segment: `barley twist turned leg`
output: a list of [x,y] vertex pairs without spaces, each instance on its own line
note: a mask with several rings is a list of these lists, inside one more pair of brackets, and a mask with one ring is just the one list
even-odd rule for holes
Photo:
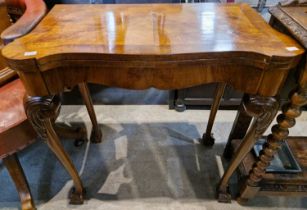
[[60,111],[60,100],[59,96],[55,95],[54,96],[38,97],[25,97],[25,110],[29,120],[40,137],[46,140],[46,142],[49,147],[60,161],[68,172],[72,178],[75,186],[72,193],[70,203],[73,204],[82,204],[84,199],[84,189],[81,181],[76,169],[64,149],[54,129],[54,123]]
[[231,202],[231,197],[229,193],[228,184],[230,178],[241,162],[248,153],[252,148],[255,142],[259,139],[270,124],[274,118],[277,112],[279,105],[277,98],[272,97],[250,96],[246,95],[243,99],[244,108],[248,115],[254,117],[253,122],[250,128],[242,141],[229,166],[222,177],[217,189],[217,197],[219,202]]
[[262,178],[265,173],[266,169],[269,165],[274,156],[277,152],[280,147],[280,143],[285,140],[289,133],[288,127],[289,129],[295,125],[295,120],[301,113],[301,107],[307,104],[307,88],[301,88],[291,96],[291,101],[283,106],[282,110],[282,114],[278,115],[277,120],[277,124],[273,126],[271,130],[273,132],[267,138],[267,142],[265,143],[261,152],[258,161],[254,165],[245,183],[241,189],[240,196],[238,199],[238,203],[244,203],[248,201],[248,199],[253,197],[260,189],[258,185]]

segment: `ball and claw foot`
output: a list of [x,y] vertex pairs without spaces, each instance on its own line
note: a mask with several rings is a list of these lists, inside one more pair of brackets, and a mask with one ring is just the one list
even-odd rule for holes
[[201,140],[201,143],[206,146],[213,146],[215,142],[215,140],[213,136],[213,134],[212,132],[210,136],[205,135],[207,134],[205,133],[204,133]]
[[70,194],[70,200],[69,204],[76,205],[80,205],[84,203],[85,196],[86,192],[84,188],[81,194],[77,192],[76,191],[74,187],[73,187]]
[[97,130],[97,132],[94,128],[91,133],[91,135],[90,139],[91,143],[97,144],[95,143],[101,143],[102,139],[102,133],[100,129]]
[[229,188],[227,186],[227,189],[223,189],[223,190],[218,188],[217,191],[217,198],[218,202],[225,203],[231,203],[231,196],[229,192]]

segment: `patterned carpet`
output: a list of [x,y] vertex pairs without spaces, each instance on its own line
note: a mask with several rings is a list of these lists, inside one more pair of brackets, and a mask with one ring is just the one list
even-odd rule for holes
[[[38,142],[19,154],[23,166],[31,188],[38,209],[117,209],[137,210],[150,209],[194,209],[232,209],[236,210],[251,209],[304,209],[307,205],[307,198],[257,197],[249,202],[246,206],[239,206],[235,200],[230,204],[221,204],[216,201],[214,195],[216,185],[219,179],[219,173],[216,160],[221,155],[236,113],[232,111],[219,111],[213,131],[216,139],[216,143],[213,148],[206,148],[199,144],[198,140],[205,129],[209,111],[199,110],[190,110],[180,113],[159,105],[109,106],[95,106],[103,134],[103,142],[99,144],[86,144],[81,147],[74,147],[72,140],[63,140],[63,144],[77,168],[87,190],[87,200],[83,206],[72,206],[68,204],[68,195],[72,185],[70,178],[43,142]],[[18,209],[19,201],[15,188],[2,164],[0,170],[0,209]],[[63,106],[61,114],[58,121],[68,125],[73,124],[84,125],[90,132],[91,126],[84,106]],[[307,113],[303,114],[295,128],[291,130],[291,135],[307,135],[303,128],[307,126]],[[234,196],[237,188],[235,176],[230,184]],[[224,168],[228,164],[224,161]]]

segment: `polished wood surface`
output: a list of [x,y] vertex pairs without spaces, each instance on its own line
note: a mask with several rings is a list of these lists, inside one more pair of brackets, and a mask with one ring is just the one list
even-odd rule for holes
[[242,103],[245,111],[249,116],[253,117],[252,126],[251,124],[248,131],[245,135],[237,151],[235,152],[228,168],[223,175],[221,180],[219,184],[218,192],[219,198],[218,196],[219,201],[227,202],[226,201],[231,199],[224,196],[230,197],[230,194],[227,194],[228,188],[228,182],[230,178],[233,174],[244,158],[251,150],[256,142],[263,134],[267,129],[273,120],[278,110],[279,106],[279,102],[277,97],[268,97],[252,96],[244,95]]
[[[24,82],[29,95],[45,95],[58,93],[68,87],[74,86],[83,81],[135,89],[142,89],[152,87],[163,89],[183,88],[211,82],[225,82],[244,92],[269,96],[275,95],[288,72],[289,68],[295,66],[303,50],[296,42],[284,35],[270,28],[258,14],[245,4],[156,4],[152,5],[56,5],[38,26],[28,35],[15,41],[3,49],[3,53],[12,68],[21,72],[20,76]],[[242,78],[254,78],[247,83],[246,80],[232,76],[239,73]],[[25,77],[32,77],[35,83],[28,84]],[[63,78],[55,84],[53,78],[57,76]],[[40,77],[38,71],[43,73],[44,79]],[[192,71],[198,77],[190,76]],[[268,82],[272,83],[270,87],[264,84]],[[259,69],[264,71],[259,75]],[[228,73],[223,75],[226,69]],[[141,80],[139,75],[142,71]]]
[[210,146],[214,146],[213,145],[215,141],[212,131],[213,126],[217,112],[219,108],[222,97],[225,91],[226,85],[225,83],[218,83],[215,92],[214,100],[211,107],[210,112],[209,118],[207,126],[206,131],[203,135],[201,141],[204,145]]
[[18,191],[21,202],[21,209],[24,210],[36,210],[34,202],[32,198],[32,196],[22,168],[18,158],[16,154],[12,154],[14,155],[10,155],[3,159],[3,162],[7,169]]
[[[279,31],[292,36],[306,49],[307,47],[307,13],[307,4],[301,1],[299,2],[295,0],[290,0],[288,1],[283,1],[279,6],[272,7],[268,10],[271,14],[270,25],[277,29]],[[230,158],[232,152],[231,149],[231,143],[232,139],[242,139],[247,130],[249,126],[251,119],[244,111],[241,107],[238,113],[235,121],[229,138],[227,144],[226,148],[224,152],[224,157]],[[298,83],[303,87],[307,85],[307,77],[306,68],[304,62],[306,58],[301,60],[298,70],[300,75],[299,78],[295,78]],[[306,54],[303,56],[306,57]],[[285,5],[285,6],[280,5]]]
[[[19,50],[13,54],[9,49],[5,51],[5,55],[14,59],[27,59],[23,52],[32,51],[37,51],[36,59],[41,60],[40,64],[44,64],[44,57],[54,56],[45,60],[49,62],[64,58],[56,58],[65,53],[71,54],[70,59],[93,59],[93,54],[131,55],[140,54],[145,58],[154,59],[156,55],[188,54],[181,58],[188,59],[194,53],[206,53],[221,52],[248,52],[243,58],[254,58],[255,54],[266,56],[294,57],[301,53],[300,48],[296,43],[272,29],[247,5],[217,4],[204,4],[192,5],[188,4],[166,5],[158,5],[57,5],[31,34],[15,42],[11,47]],[[289,51],[286,47],[298,47],[298,51]]]
[[80,83],[78,86],[84,102],[88,112],[90,118],[93,126],[90,139],[92,143],[100,143],[102,140],[102,132],[98,124],[97,118],[95,112],[89,89],[86,83]]
[[[19,194],[22,210],[36,210],[27,181],[20,164],[16,153],[31,144],[37,140],[37,134],[28,120],[24,110],[23,101],[26,92],[23,85],[19,79],[13,80],[17,73],[7,67],[1,70],[2,66],[7,66],[2,64],[2,56],[0,56],[0,157],[8,170]],[[1,37],[5,43],[12,41],[14,39],[27,33],[39,22],[46,12],[46,8],[44,2],[41,0],[7,0],[9,12],[18,10],[10,10],[13,8],[22,8],[18,11],[24,12],[24,14],[19,14],[20,19],[13,25],[10,24],[9,17],[6,11],[6,5],[0,0],[0,31],[4,31],[1,35]],[[55,128],[59,133],[61,137],[68,137],[71,139],[77,138],[78,141],[86,138],[86,132],[84,129],[76,128],[72,134],[71,128],[68,129],[62,126]],[[86,101],[86,106],[93,106],[90,104]],[[96,114],[90,113],[92,119]],[[1,45],[5,44],[1,40]],[[56,145],[51,147],[56,149]],[[5,29],[8,25],[9,27]]]
[[[16,153],[34,142],[35,142],[37,135],[26,116],[23,105],[23,98],[25,94],[25,90],[20,80],[16,79],[16,72],[7,67],[2,56],[0,54],[0,157],[3,161],[3,163],[6,167],[15,185],[19,195],[21,203],[21,210],[36,210],[27,181],[22,168],[20,164]],[[7,11],[6,5],[4,1],[0,0],[0,32],[4,31],[9,27],[11,27],[11,23]],[[23,25],[19,25],[21,31],[24,31],[27,26]],[[3,40],[0,40],[0,51],[4,44]],[[14,28],[17,29],[16,25]]]
[[[0,0],[0,15],[1,19],[0,24],[1,37],[0,44],[0,50],[2,50],[4,44],[8,43],[13,40],[24,35],[32,30],[35,25],[39,22],[46,13],[46,8],[44,2],[41,0]],[[13,79],[17,77],[16,72],[8,68],[4,58],[0,54],[0,85],[2,85]],[[18,20],[15,24],[11,24],[8,12],[12,12],[10,11],[16,12],[17,10],[20,14],[18,16]],[[9,14],[11,15],[15,15],[17,14]]]
[[[0,56],[0,86],[1,86],[6,83],[13,78],[16,74],[17,73],[13,71],[8,68],[6,63],[5,60],[1,54]],[[1,18],[0,25],[0,32],[5,30],[5,29],[11,25],[11,23],[7,13],[7,10],[4,0],[0,0],[0,20]],[[4,42],[0,39],[0,52],[4,46]]]
[[1,33],[1,39],[6,43],[8,43],[19,37],[20,37],[30,32],[40,21],[45,15],[47,11],[46,5],[45,4],[43,0],[6,0],[6,1],[8,8],[8,12],[13,6],[15,9],[19,8],[23,8],[20,10],[24,11],[18,20],[10,27]]
[[[53,125],[60,109],[59,93],[68,88],[87,82],[134,89],[142,89],[152,87],[163,89],[179,89],[207,83],[226,83],[246,93],[243,105],[248,115],[254,118],[254,122],[243,140],[239,150],[224,174],[218,187],[217,194],[219,201],[231,202],[228,186],[229,179],[255,142],[263,133],[273,120],[278,108],[278,99],[274,97],[278,92],[292,67],[296,66],[305,50],[292,39],[270,28],[258,14],[246,4],[156,4],[154,5],[56,5],[34,30],[26,36],[16,40],[4,48],[3,53],[12,69],[17,71],[29,95],[25,101],[26,113],[39,135],[46,139],[50,147],[72,177],[75,187],[71,201],[74,205],[83,203],[85,191],[75,168],[60,144]],[[211,125],[214,119],[212,112]],[[87,90],[81,87],[81,92]]]
[[[282,195],[291,196],[296,195],[307,196],[307,187],[306,183],[307,179],[306,174],[306,163],[303,161],[306,157],[304,149],[306,146],[306,137],[288,137],[289,133],[289,129],[295,126],[295,118],[299,117],[302,112],[302,107],[307,105],[307,53],[298,65],[298,69],[299,75],[297,79],[298,87],[291,91],[289,102],[283,105],[282,109],[282,113],[277,116],[276,124],[272,126],[271,133],[267,137],[259,158],[255,159],[249,154],[243,161],[240,167],[239,173],[243,178],[241,181],[241,188],[238,200],[241,203],[245,203],[250,199],[257,195],[265,195],[269,196],[274,195]],[[307,7],[302,5],[291,7],[283,7],[279,5],[269,9],[272,15],[271,17],[270,24],[279,30],[291,35],[296,38],[298,42],[307,49],[307,32],[306,11]],[[277,152],[280,146],[281,141],[286,140],[286,138],[289,143],[293,153],[302,168],[303,172],[289,175],[275,173],[275,174],[266,173],[266,169]],[[305,11],[305,20],[304,20],[302,11]],[[234,147],[236,147],[236,143],[234,143]]]

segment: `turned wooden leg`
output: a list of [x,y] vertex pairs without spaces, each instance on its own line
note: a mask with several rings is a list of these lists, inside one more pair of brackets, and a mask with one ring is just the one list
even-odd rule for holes
[[92,143],[100,143],[102,138],[102,133],[100,128],[99,127],[96,116],[91,98],[88,87],[86,83],[82,83],[78,84],[80,92],[83,98],[83,100],[85,104],[88,111],[89,116],[91,120],[93,126],[91,135],[90,139]]
[[15,154],[7,156],[3,160],[3,162],[9,172],[10,175],[12,179],[13,180],[19,195],[21,202],[21,209],[24,210],[34,210],[36,209],[34,204],[30,190],[27,181],[20,163],[16,154]]
[[53,127],[54,126],[54,122],[60,111],[60,99],[56,94],[55,96],[37,97],[25,97],[25,109],[27,116],[34,128],[37,132],[39,136],[46,140],[47,144],[66,169],[72,178],[75,186],[71,196],[70,203],[73,204],[82,204],[84,199],[84,194],[85,192],[81,181],[76,169],[62,146],[58,137]]
[[203,135],[201,143],[202,142],[204,145],[209,146],[213,146],[215,141],[214,137],[213,139],[212,129],[219,106],[226,87],[226,83],[218,83],[217,87],[216,88],[214,100],[212,105],[207,126],[206,131]]
[[233,139],[243,139],[244,135],[245,136],[251,122],[252,118],[251,116],[246,113],[244,109],[243,100],[242,101],[240,105],[231,131],[223,154],[224,158],[229,159],[231,159],[233,153],[231,144]]
[[247,202],[250,198],[254,197],[259,190],[260,190],[259,183],[265,173],[266,169],[270,164],[271,161],[274,157],[280,147],[280,143],[285,140],[289,133],[288,127],[289,129],[295,125],[295,120],[301,113],[301,107],[307,104],[307,89],[300,88],[298,91],[293,93],[291,97],[291,102],[285,104],[282,108],[282,114],[278,115],[277,120],[277,124],[272,127],[271,132],[272,132],[267,138],[259,157],[258,161],[254,165],[246,181],[242,186],[238,200],[238,202],[243,203]]
[[250,128],[241,143],[238,149],[234,155],[229,166],[222,177],[217,189],[217,196],[219,202],[231,202],[231,198],[228,187],[228,183],[230,178],[248,152],[251,150],[255,142],[260,138],[272,121],[276,114],[278,110],[279,104],[277,99],[273,97],[248,96],[247,96],[243,97],[243,104],[246,111],[250,116],[254,117],[253,122]]

